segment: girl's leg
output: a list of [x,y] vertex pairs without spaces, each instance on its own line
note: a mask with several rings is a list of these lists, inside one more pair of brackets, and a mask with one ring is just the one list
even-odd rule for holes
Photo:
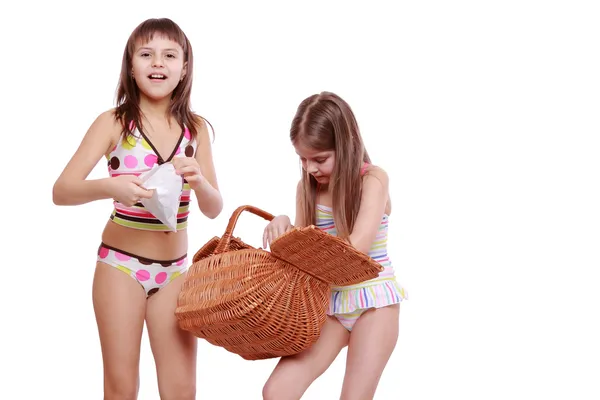
[[263,389],[263,400],[293,400],[300,399],[312,382],[316,379],[331,365],[343,347],[348,345],[349,333],[334,317],[328,317],[322,329],[320,338],[308,349],[296,355],[282,358],[270,376]]
[[137,398],[139,383],[139,364],[141,337],[143,329],[146,301],[146,295],[140,284],[130,276],[117,268],[98,262],[95,271],[92,294],[95,314],[99,332],[104,368],[104,400],[133,400]]
[[399,327],[399,303],[381,308],[368,310],[360,316],[353,327],[348,346],[346,369],[341,396],[341,400],[365,400],[373,398],[382,373],[394,349],[397,342]]
[[179,328],[174,312],[176,308],[178,296],[186,274],[182,274],[149,298],[146,313],[146,320],[150,343],[156,364],[160,398],[164,400],[194,400],[196,393],[196,372],[197,338],[190,333]]

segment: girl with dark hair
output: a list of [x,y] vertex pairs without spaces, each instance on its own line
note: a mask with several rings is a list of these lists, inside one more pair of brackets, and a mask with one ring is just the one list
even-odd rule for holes
[[[196,337],[178,328],[174,311],[188,265],[188,242],[186,230],[192,191],[202,213],[209,218],[216,218],[223,208],[212,157],[211,144],[206,120],[192,112],[190,106],[193,66],[193,54],[190,42],[178,25],[168,18],[146,20],[133,31],[125,47],[117,95],[117,107],[99,115],[85,135],[79,147],[54,185],[53,198],[56,205],[78,205],[102,199],[114,199],[114,208],[104,230],[98,252],[92,292],[104,366],[104,399],[137,399],[139,383],[139,365],[141,337],[145,321],[156,366],[160,397],[164,399],[194,399],[196,388]],[[140,200],[153,197],[152,191],[145,189],[139,176],[156,165],[171,163],[182,181],[175,233],[144,207]],[[102,156],[106,157],[110,177],[90,181],[87,177]]]

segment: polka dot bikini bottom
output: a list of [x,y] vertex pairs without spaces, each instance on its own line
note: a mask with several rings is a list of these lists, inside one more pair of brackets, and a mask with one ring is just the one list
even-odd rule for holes
[[174,279],[186,271],[188,265],[187,254],[175,260],[153,260],[132,254],[101,243],[98,252],[98,261],[107,264],[124,272],[139,282],[146,292],[147,297],[149,297],[165,286]]

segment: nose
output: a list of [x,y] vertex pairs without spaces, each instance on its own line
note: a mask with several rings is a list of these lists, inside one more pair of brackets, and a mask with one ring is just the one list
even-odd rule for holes
[[163,61],[161,57],[157,55],[155,55],[152,60],[152,66],[155,67],[162,67],[163,65]]
[[317,172],[318,170],[316,163],[309,161],[307,161],[306,170],[309,174],[313,174]]

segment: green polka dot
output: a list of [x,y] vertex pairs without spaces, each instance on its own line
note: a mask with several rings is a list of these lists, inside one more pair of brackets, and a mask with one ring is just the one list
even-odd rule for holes
[[151,146],[148,143],[145,138],[142,138],[142,146],[146,149],[151,150]]
[[127,136],[127,139],[122,141],[122,147],[127,150],[129,150],[133,149],[136,145],[136,143],[135,138],[134,138],[131,136]]

